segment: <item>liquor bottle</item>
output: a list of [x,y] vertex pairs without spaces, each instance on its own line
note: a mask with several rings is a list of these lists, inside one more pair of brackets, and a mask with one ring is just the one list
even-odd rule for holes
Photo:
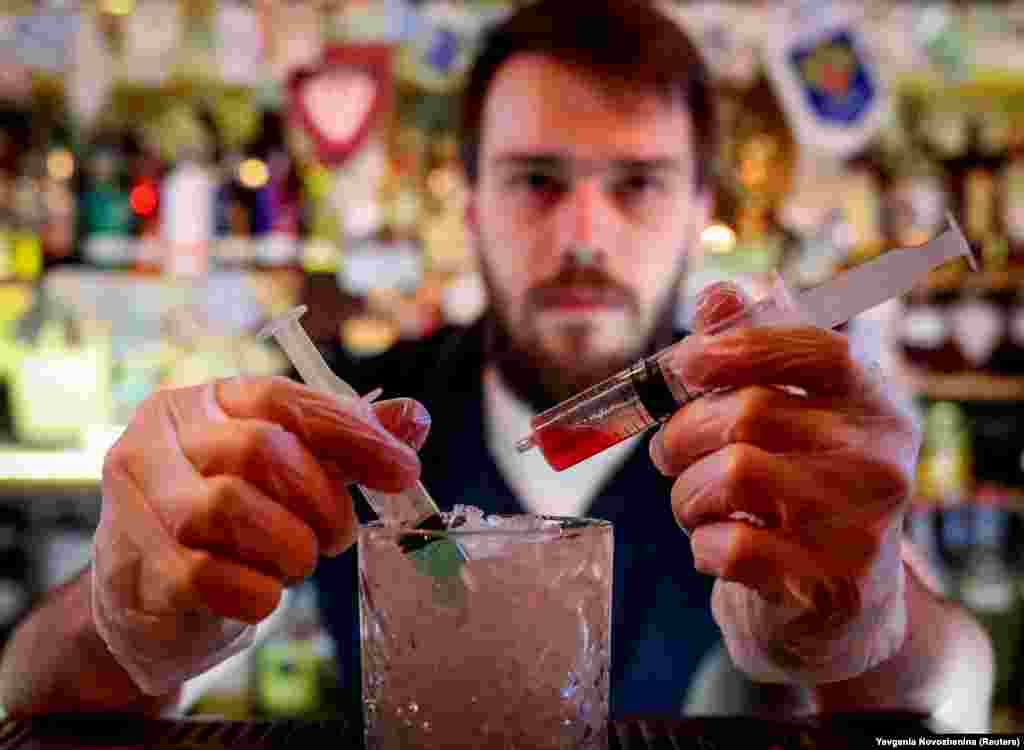
[[947,567],[943,557],[940,543],[938,517],[939,507],[928,477],[929,464],[926,455],[922,455],[917,467],[917,481],[904,520],[904,533],[915,545],[927,563],[939,593],[949,597],[952,593],[951,574]]
[[935,289],[920,287],[907,295],[903,315],[898,324],[897,338],[900,351],[905,361],[913,368],[925,373],[952,373],[962,371],[964,367],[964,358],[959,349],[950,321],[949,311],[958,298],[958,292],[954,289]]
[[253,190],[254,199],[251,228],[257,264],[268,267],[296,266],[300,261],[299,228],[302,185],[286,145],[284,120],[278,111],[266,110],[262,113],[260,135],[249,148],[249,157],[240,165],[242,182]]
[[763,71],[755,79],[752,85],[742,92],[740,105],[747,116],[738,120],[732,143],[734,151],[728,155],[729,165],[734,172],[731,188],[733,193],[732,214],[721,218],[735,229],[736,243],[734,252],[713,258],[724,275],[733,277],[741,283],[753,281],[789,264],[786,255],[796,246],[794,235],[780,222],[780,211],[793,183],[797,152],[792,133],[777,94]]
[[255,249],[252,230],[256,196],[255,190],[242,183],[243,173],[247,179],[251,176],[245,173],[243,154],[239,150],[227,149],[213,166],[215,186],[214,207],[214,240],[211,246],[211,261],[219,268],[245,269],[255,265]]
[[157,236],[160,232],[160,202],[161,184],[166,172],[165,165],[157,153],[144,147],[132,158],[132,171],[129,190],[130,205],[136,217],[136,227],[138,235],[144,237]]
[[273,218],[267,231],[256,245],[260,263],[270,267],[298,267],[301,261],[300,229],[301,209],[301,179],[295,170],[290,156],[284,151],[276,150],[267,157],[268,182],[261,195],[265,195],[271,205]]
[[973,133],[972,163],[965,178],[967,182],[964,187],[965,205],[964,212],[965,228],[969,241],[975,242],[985,269],[996,271],[1004,269],[1008,262],[1009,250],[1002,213],[1002,189],[1000,174],[1006,163],[1011,133],[1011,119],[1005,108],[995,103],[988,106],[982,106],[976,112]]
[[304,198],[303,205],[307,234],[303,246],[302,266],[307,273],[336,273],[341,262],[343,239],[341,223],[331,194],[334,186],[334,172],[323,164],[315,163],[307,166],[303,174]]
[[840,203],[843,221],[847,229],[847,239],[848,251],[842,265],[846,267],[856,266],[878,255],[885,247],[884,218],[884,187],[886,183],[875,154],[867,151],[850,159]]
[[[1002,442],[1006,457],[1002,463],[1005,468],[1004,478],[1005,496],[1011,501],[1005,549],[1005,556],[1015,582],[1018,611],[1024,597],[1024,509],[1021,504],[1021,490],[1024,486],[1024,433],[1024,419],[1020,418],[1021,405],[1019,401],[1003,405],[1000,413],[1006,429],[999,437],[1010,437]],[[1012,627],[1012,651],[1010,655],[1005,704],[1015,724],[1004,729],[993,724],[993,730],[1020,732],[1024,731],[1024,623],[1021,616]]]
[[118,145],[100,142],[95,148],[88,162],[88,172],[80,211],[83,242],[83,254],[89,263],[101,268],[112,268],[130,266],[134,261],[131,239],[134,231],[134,221],[128,192],[122,186],[122,174],[123,158]]
[[1015,580],[1005,555],[1005,551],[1009,530],[1009,516],[1005,498],[999,490],[977,494],[974,510],[974,536],[968,550],[960,587],[960,600],[975,616],[987,630],[992,640],[996,664],[994,703],[999,706],[1007,702],[1017,636],[1024,624]]
[[207,272],[210,247],[214,232],[215,180],[201,145],[183,148],[179,155],[179,160],[170,171],[162,183],[160,199],[161,213],[161,234],[166,253],[163,269],[166,274],[192,276]]
[[77,208],[74,187],[78,170],[69,126],[62,123],[55,126],[47,147],[46,164],[43,185],[43,201],[46,208],[44,224],[41,230],[41,239],[44,258],[44,264],[47,268],[57,265],[75,262],[75,236],[77,217]]
[[893,231],[893,216],[899,213],[902,217],[899,227],[904,234],[912,234],[922,223],[929,222],[935,204],[944,198],[935,178],[940,176],[919,158],[920,154],[908,137],[902,114],[898,107],[893,105],[877,135],[861,150],[847,159],[843,183],[837,192],[848,231],[849,251],[845,266],[857,265],[905,239]]
[[309,718],[322,718],[330,715],[336,704],[337,676],[334,642],[321,625],[314,587],[308,581],[290,590],[285,607],[273,632],[255,647],[252,659],[252,676],[253,712],[257,717],[272,718],[294,717]]
[[130,187],[129,200],[132,211],[136,218],[136,229],[138,246],[135,267],[138,271],[148,273],[157,273],[161,270],[165,256],[161,228],[161,206],[160,201],[163,181],[166,171],[164,163],[155,152],[143,146],[133,160],[134,167]]
[[[914,141],[923,152],[944,174],[947,188],[950,192],[948,206],[963,226],[964,216],[964,206],[962,190],[965,175],[974,162],[971,153],[972,131],[972,121],[966,105],[959,99],[938,93],[932,97],[924,97],[908,108],[911,112],[908,121],[916,123],[914,130]],[[958,258],[944,265],[935,275],[962,276],[970,268],[965,258]]]
[[1024,116],[1016,114],[1011,123],[1006,164],[1000,176],[1001,185],[1000,196],[1002,224],[1008,243],[1008,265],[1012,268],[1024,268]]
[[13,219],[14,225],[10,240],[12,268],[14,277],[22,281],[34,281],[41,274],[43,267],[43,252],[40,232],[45,220],[46,207],[43,201],[44,195],[43,187],[44,157],[38,150],[32,149],[21,158],[20,173],[14,183]]
[[948,178],[941,165],[929,157],[928,153],[922,149],[913,149],[891,159],[888,165],[887,186],[884,199],[885,205],[884,216],[885,232],[888,242],[897,247],[908,247],[924,244],[945,226],[945,214],[950,205]]
[[1004,613],[1012,606],[1015,595],[1013,583],[1005,555],[1005,549],[1009,531],[1009,514],[1005,500],[999,492],[987,492],[976,495],[974,506],[974,534],[961,587],[961,600],[975,612]]
[[468,199],[468,191],[458,158],[457,145],[454,136],[449,135],[439,140],[434,149],[432,164],[426,180],[426,205],[422,215],[421,235],[426,267],[431,272],[454,275],[471,272],[473,264],[473,258],[465,230],[465,212]]
[[1009,287],[997,289],[994,293],[1000,301],[1004,320],[1003,335],[996,350],[990,359],[990,371],[996,375],[1014,377],[1024,376],[1024,288]]
[[924,97],[907,103],[907,122],[914,123],[913,140],[935,160],[948,165],[954,165],[964,158],[968,150],[970,135],[969,113],[964,103],[954,97],[937,95],[933,97]]
[[965,142],[963,151],[954,158],[947,160],[953,179],[953,206],[972,250],[978,255],[985,240],[993,232],[995,187],[993,172],[978,157],[978,122],[973,116],[964,114]]
[[12,244],[14,228],[13,198],[14,194],[14,178],[12,172],[0,166],[0,281],[10,280],[13,276],[13,249]]
[[951,302],[948,315],[951,332],[958,351],[963,355],[964,371],[977,373],[990,372],[993,365],[992,358],[1004,339],[1006,320],[1003,310],[998,303],[996,294],[981,283],[977,283],[975,276],[968,274],[955,298]]
[[940,536],[940,549],[946,569],[950,572],[952,589],[957,592],[974,538],[973,513],[970,501],[973,490],[973,457],[970,428],[962,406],[953,402],[941,401],[930,404],[926,414],[926,437],[921,460],[927,462],[923,475],[926,479],[929,493],[937,499]]
[[399,128],[394,139],[387,171],[381,185],[381,199],[385,212],[385,230],[391,241],[404,245],[409,244],[419,246],[419,230],[424,204],[424,194],[426,190],[424,165],[427,147],[427,138],[425,133],[414,127]]

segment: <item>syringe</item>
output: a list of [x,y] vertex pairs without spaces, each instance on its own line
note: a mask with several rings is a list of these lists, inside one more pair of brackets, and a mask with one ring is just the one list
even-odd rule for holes
[[[310,386],[344,400],[360,398],[359,394],[347,383],[333,372],[299,321],[308,309],[303,304],[278,316],[265,325],[258,334],[259,338],[273,337],[281,347],[303,380]],[[356,485],[375,513],[384,521],[401,524],[422,531],[445,531],[445,524],[438,507],[421,482],[417,482],[401,493],[386,493],[360,485]],[[460,546],[446,539],[428,540],[421,535],[409,534],[400,541],[407,554],[414,558],[423,571],[433,576],[448,576],[457,573],[466,556]]]
[[[664,422],[681,407],[704,394],[687,391],[675,364],[680,343],[676,343],[532,418],[531,433],[515,444],[520,453],[538,447],[554,470],[561,471],[655,425]],[[889,250],[873,260],[856,267],[819,286],[797,293],[791,292],[780,279],[766,298],[701,333],[713,335],[740,325],[815,325],[828,330],[887,300],[907,292],[931,269],[963,254],[974,270],[977,265],[955,219],[947,213],[949,229],[922,246]]]

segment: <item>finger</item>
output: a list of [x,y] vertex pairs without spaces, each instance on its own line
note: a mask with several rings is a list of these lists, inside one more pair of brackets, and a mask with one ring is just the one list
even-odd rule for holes
[[857,581],[867,566],[849,567],[848,561],[821,554],[821,549],[804,545],[774,530],[758,528],[741,522],[727,522],[704,526],[694,531],[691,543],[697,570],[725,581],[741,584],[755,591],[769,603],[792,607],[819,614],[815,621],[817,628],[846,621],[860,610],[860,597]]
[[695,302],[695,312],[692,328],[695,333],[702,333],[714,326],[722,324],[742,312],[751,302],[749,298],[739,286],[731,282],[716,282],[701,290]]
[[[233,419],[225,421],[192,421],[179,427],[179,444],[183,453],[200,474],[206,477],[229,475],[244,479],[311,528],[320,546],[331,553],[351,538],[354,515],[349,497],[338,493],[336,486],[307,447],[297,436],[275,423],[253,419]],[[181,523],[181,513],[191,510],[192,501],[185,500],[172,523]],[[224,502],[233,503],[241,501],[228,497]],[[203,502],[199,497],[193,502]]]
[[186,547],[214,552],[227,559],[248,564],[268,574],[289,581],[300,580],[313,573],[319,554],[319,544],[312,529],[276,501],[242,479],[234,476],[217,476],[206,481],[207,490],[203,496],[182,498],[179,502],[171,501],[164,512],[172,515],[168,527],[175,540]]
[[[400,440],[415,450],[419,450],[425,442],[430,429],[431,421],[429,414],[423,406],[413,399],[403,398],[380,402],[375,405],[377,415],[383,425]],[[326,461],[323,466],[331,480],[336,495],[349,499],[351,495],[348,488],[353,482],[351,469],[346,465],[330,461]],[[354,533],[345,545],[345,548],[354,541]]]
[[810,453],[840,449],[858,438],[851,424],[842,413],[820,408],[811,400],[773,387],[754,386],[743,389],[708,393],[679,410],[655,435],[650,444],[651,457],[658,469],[667,476],[678,475],[695,461],[732,443],[750,443],[770,452],[781,453],[802,451]]
[[205,552],[194,551],[190,567],[190,587],[204,607],[218,615],[254,624],[259,622],[271,614],[278,605],[283,589],[281,581],[249,566]]
[[339,399],[285,378],[235,378],[214,383],[214,395],[219,405],[228,416],[244,419],[263,419],[275,422],[300,437],[313,454],[322,460],[330,461],[345,471],[352,481],[385,491],[398,491],[409,486],[419,477],[420,463],[415,451],[393,435],[381,424],[372,405],[360,399]]
[[862,372],[851,354],[848,340],[842,334],[808,326],[796,327],[767,326],[736,329],[711,336],[689,336],[677,345],[666,365],[682,378],[687,387],[699,392],[721,388],[736,388],[753,385],[781,385],[796,386],[810,393],[837,396],[864,395]]
[[[684,381],[687,386],[699,390],[734,387],[755,382],[796,386],[806,391],[833,394],[852,400],[846,404],[847,409],[858,401],[882,413],[898,416],[909,422],[913,421],[913,414],[907,403],[885,383],[876,360],[858,351],[857,340],[851,340],[842,334],[832,334],[840,337],[832,342],[841,342],[836,351],[842,356],[829,367],[827,362],[802,363],[798,358],[782,370],[787,379],[778,379],[777,367],[768,367],[758,361],[758,352],[750,351],[746,369],[735,370],[732,360],[737,354],[736,345],[715,351],[707,358],[698,341],[707,341],[708,335],[692,337],[669,365]],[[714,334],[716,338],[743,330],[767,331],[769,347],[788,343],[779,326],[757,327],[739,313],[754,303],[738,286],[730,282],[720,282],[706,287],[697,298],[693,330],[700,334]],[[812,368],[802,380],[799,370],[809,364]],[[816,376],[814,368],[823,366],[821,377]],[[750,380],[750,374],[763,376],[761,380]],[[691,370],[689,364],[696,364],[696,369]],[[808,330],[824,330],[806,326]],[[796,322],[789,328],[798,328]],[[763,334],[755,334],[756,340]]]
[[255,623],[270,613],[277,605],[282,589],[281,580],[247,564],[229,560],[208,551],[190,549],[175,541],[166,525],[153,516],[154,498],[137,479],[136,464],[124,460],[124,448],[114,451],[104,464],[104,502],[101,520],[97,530],[97,565],[109,558],[112,566],[105,566],[106,586],[120,590],[120,595],[134,609],[158,619],[169,614],[209,610]]
[[404,443],[417,451],[422,447],[428,436],[431,424],[431,417],[423,405],[413,399],[405,398],[400,398],[378,402],[374,406],[376,415],[382,425],[392,434]]
[[770,453],[752,445],[737,442],[699,460],[679,475],[671,492],[673,513],[681,527],[692,532],[699,525],[728,520],[738,513],[752,516],[769,526],[800,534],[814,533],[832,529],[873,529],[880,520],[888,517],[908,497],[909,481],[902,468],[883,459],[867,456],[855,450],[837,451],[816,456],[787,457]]
[[256,623],[271,614],[278,605],[283,588],[282,580],[253,567],[205,550],[193,550],[178,546],[173,548],[163,547],[161,553],[148,554],[141,562],[143,571],[139,579],[148,585],[139,591],[139,609],[144,612],[159,613],[213,612],[218,615],[237,619],[249,623]]

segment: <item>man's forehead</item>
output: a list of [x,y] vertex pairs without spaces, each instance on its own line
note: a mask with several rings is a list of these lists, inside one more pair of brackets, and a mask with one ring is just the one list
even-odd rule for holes
[[489,89],[482,118],[482,144],[489,159],[499,152],[540,153],[560,153],[577,157],[652,159],[674,156],[692,158],[691,119],[686,103],[673,101],[656,90],[628,90],[599,78],[593,73],[543,55],[520,54],[512,57],[500,68]]

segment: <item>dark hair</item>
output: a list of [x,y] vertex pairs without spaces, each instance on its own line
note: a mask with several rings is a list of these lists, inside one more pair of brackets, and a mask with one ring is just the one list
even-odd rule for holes
[[681,100],[687,104],[692,119],[696,182],[699,187],[712,187],[717,149],[717,123],[708,72],[699,51],[681,27],[647,0],[588,0],[584,4],[568,0],[538,0],[518,10],[487,32],[469,75],[462,101],[461,153],[464,170],[471,184],[479,177],[479,153],[484,103],[491,83],[504,62],[518,53],[539,53],[581,68],[624,90],[654,90],[669,100]]

